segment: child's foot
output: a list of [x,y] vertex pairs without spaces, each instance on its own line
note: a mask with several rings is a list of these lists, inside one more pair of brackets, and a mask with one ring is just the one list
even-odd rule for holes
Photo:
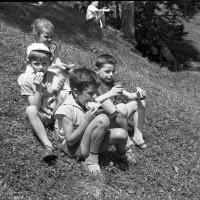
[[42,154],[42,157],[44,161],[48,161],[53,159],[57,157],[55,153],[54,152],[53,148],[47,145],[46,145],[44,150]]
[[98,162],[85,161],[81,163],[83,164],[82,165],[86,171],[94,175],[102,175],[100,167],[98,163]]

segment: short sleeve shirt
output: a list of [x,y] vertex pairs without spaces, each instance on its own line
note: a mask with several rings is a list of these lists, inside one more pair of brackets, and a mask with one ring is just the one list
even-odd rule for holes
[[[68,118],[72,121],[74,130],[76,130],[82,122],[83,119],[86,111],[84,111],[82,107],[76,103],[75,99],[74,99],[72,94],[70,94],[63,103],[57,110],[55,113],[55,115],[59,122],[61,115],[63,115]],[[61,130],[63,131],[63,129],[61,126]]]
[[[20,75],[18,79],[18,83],[20,87],[20,91],[22,96],[32,96],[35,94],[36,90],[36,86],[34,83],[34,78],[35,74],[33,73],[24,73]],[[44,89],[41,94],[41,104],[40,109],[49,116],[49,119],[52,116],[55,111],[55,110],[57,103],[57,97],[53,97],[53,95],[49,96],[45,96],[45,89]],[[51,83],[54,78],[54,74],[51,72],[47,72],[46,76],[46,80],[45,82]],[[53,114],[48,114],[50,113],[47,111],[49,111]],[[45,111],[46,109],[46,113]]]
[[33,83],[34,75],[33,73],[24,73],[20,75],[18,79],[18,83],[21,89],[21,95],[28,95],[26,96],[34,95],[36,91],[36,85]]
[[86,20],[93,19],[91,18],[96,18],[98,9],[93,5],[92,4],[88,6],[86,16]]

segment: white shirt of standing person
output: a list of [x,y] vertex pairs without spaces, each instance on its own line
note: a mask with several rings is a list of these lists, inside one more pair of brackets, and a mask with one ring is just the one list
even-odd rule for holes
[[91,18],[96,18],[97,14],[97,12],[100,10],[97,8],[92,4],[90,6],[89,4],[86,15],[86,20],[93,19]]

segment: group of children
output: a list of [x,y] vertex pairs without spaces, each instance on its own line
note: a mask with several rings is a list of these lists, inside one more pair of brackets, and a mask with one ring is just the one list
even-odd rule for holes
[[[47,135],[46,127],[52,124],[56,124],[57,131],[64,134],[64,139],[62,143],[62,149],[71,157],[81,161],[86,170],[94,174],[101,174],[101,170],[99,164],[99,153],[107,151],[110,145],[115,145],[116,149],[114,156],[121,161],[127,161],[131,163],[136,163],[135,155],[131,146],[133,145],[139,148],[147,148],[143,139],[142,130],[144,122],[146,105],[145,101],[146,93],[143,89],[137,93],[131,93],[125,90],[120,83],[115,83],[114,78],[117,62],[111,55],[105,54],[100,55],[97,59],[93,70],[86,68],[74,68],[74,65],[67,65],[59,59],[57,46],[51,41],[54,34],[54,27],[51,22],[42,18],[34,20],[33,26],[34,43],[28,46],[26,52],[26,56],[27,66],[26,71],[19,76],[18,80],[21,90],[21,95],[26,96],[28,104],[25,111],[34,131],[43,145],[44,149],[42,157],[45,162],[56,157],[53,146]],[[112,99],[120,95],[126,96],[130,101],[126,104],[122,103],[113,106]],[[133,115],[134,123],[134,135],[131,139],[128,134],[128,126],[127,121]],[[105,105],[107,101],[116,109],[113,113],[109,113],[106,109]],[[92,106],[88,105],[93,102]]]

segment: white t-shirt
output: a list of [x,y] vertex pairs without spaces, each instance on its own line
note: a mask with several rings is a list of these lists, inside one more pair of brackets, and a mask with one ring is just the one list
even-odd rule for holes
[[86,20],[88,20],[92,18],[96,18],[97,14],[97,13],[99,10],[99,9],[95,7],[95,6],[91,4],[91,5],[88,6],[86,16]]

